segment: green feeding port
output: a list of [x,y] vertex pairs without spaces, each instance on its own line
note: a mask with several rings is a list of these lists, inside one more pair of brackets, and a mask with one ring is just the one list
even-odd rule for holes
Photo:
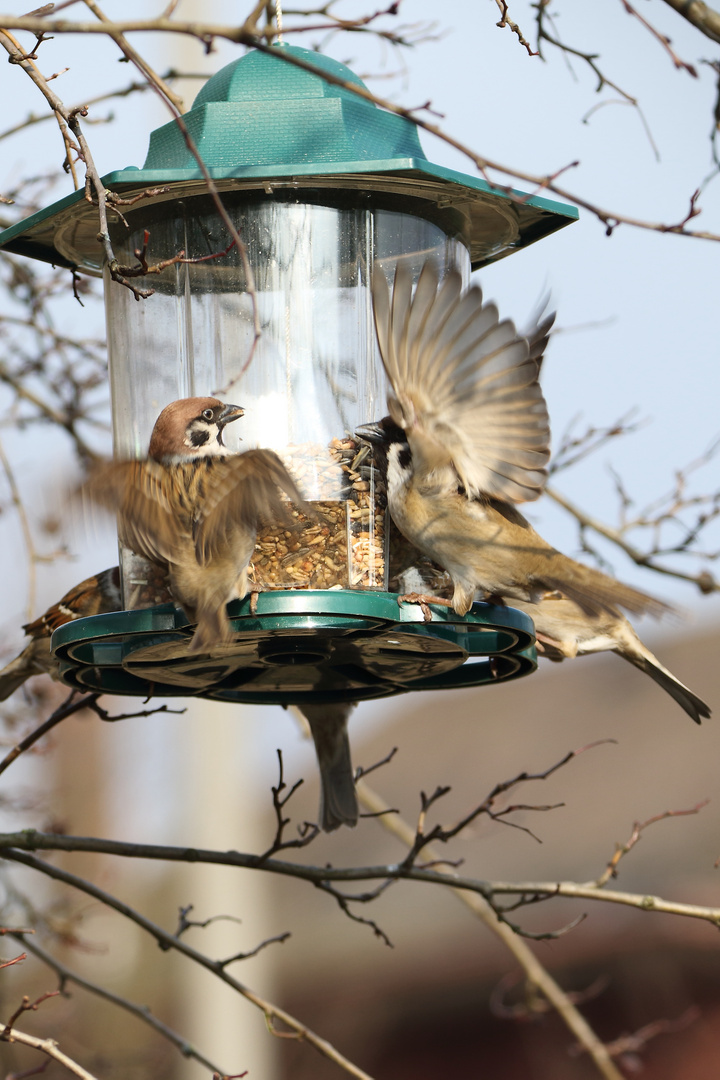
[[391,279],[400,263],[417,279],[426,261],[467,281],[472,271],[521,249],[577,220],[577,208],[489,183],[428,161],[413,123],[352,92],[365,85],[344,64],[302,48],[281,44],[250,51],[208,80],[182,121],[243,241],[242,256],[234,246],[181,126],[175,119],[152,132],[146,162],[104,175],[103,185],[124,199],[122,218],[108,205],[108,229],[118,263],[129,266],[148,236],[148,261],[165,267],[146,280],[154,294],[141,304],[104,269],[96,208],[78,190],[0,234],[0,249],[104,278],[115,454],[124,458],[144,455],[159,409],[177,398],[218,393],[243,403],[242,446],[265,446],[282,455],[307,500],[317,507],[332,545],[324,549],[302,528],[285,544],[279,534],[259,536],[253,560],[254,577],[264,589],[253,614],[247,600],[229,606],[235,641],[208,654],[187,654],[193,628],[163,594],[142,592],[154,569],[123,547],[120,563],[125,611],[67,623],[51,639],[64,681],[74,687],[124,695],[201,696],[233,702],[281,703],[361,701],[416,690],[477,686],[512,679],[535,670],[534,629],[529,617],[510,608],[477,603],[464,618],[436,604],[429,624],[415,605],[396,603],[414,573],[435,597],[449,584],[438,567],[426,575],[421,556],[391,527],[382,480],[353,433],[386,413],[386,381],[374,337],[370,283],[374,267]]
[[397,605],[397,596],[385,593],[300,590],[259,594],[256,614],[251,613],[249,599],[228,606],[236,640],[207,654],[187,654],[193,632],[182,615],[172,605],[91,617],[66,624],[55,631],[51,642],[65,683],[85,691],[141,696],[200,696],[229,702],[265,704],[294,704],[369,700],[412,691],[471,687],[511,680],[536,669],[533,622],[523,612],[478,603],[462,618],[445,608],[434,606],[432,623],[425,623],[417,605]]
[[[425,157],[415,124],[287,61],[293,59],[363,89],[364,83],[344,65],[323,55],[281,43],[265,51],[254,50],[225,67],[205,84],[183,121],[220,192],[259,191],[270,200],[275,193],[312,191],[316,197],[341,192],[393,202],[409,200],[439,213],[453,211],[460,217],[474,270],[557,231],[578,218],[577,208],[518,191],[495,188],[482,179],[436,165]],[[0,233],[0,249],[96,275],[102,274],[102,251],[97,238],[97,215],[80,190]],[[176,120],[152,132],[148,154],[142,169],[130,167],[103,176],[104,187],[126,198],[160,187],[169,189],[142,200],[145,208],[205,192],[203,175]]]

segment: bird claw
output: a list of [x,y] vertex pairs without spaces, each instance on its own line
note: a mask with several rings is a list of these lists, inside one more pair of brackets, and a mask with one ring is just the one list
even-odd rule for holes
[[420,606],[423,616],[425,622],[432,622],[433,615],[428,604],[437,604],[442,606],[451,607],[452,605],[451,601],[434,596],[414,592],[397,596],[398,607],[405,603],[413,603]]
[[250,613],[253,617],[257,615],[258,598],[259,594],[265,591],[262,586],[251,581],[248,585],[248,589],[247,593],[250,597],[249,604]]

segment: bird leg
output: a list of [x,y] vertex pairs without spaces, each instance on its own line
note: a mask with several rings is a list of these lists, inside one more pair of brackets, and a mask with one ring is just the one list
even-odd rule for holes
[[418,604],[422,610],[423,616],[425,622],[431,622],[433,617],[428,604],[435,604],[447,607],[452,609],[452,601],[434,596],[412,592],[400,595],[397,598],[398,607],[405,603],[411,603]]
[[248,582],[248,586],[246,595],[249,594],[250,598],[250,612],[252,616],[256,616],[257,612],[258,598],[259,594],[265,591],[262,585],[255,582]]

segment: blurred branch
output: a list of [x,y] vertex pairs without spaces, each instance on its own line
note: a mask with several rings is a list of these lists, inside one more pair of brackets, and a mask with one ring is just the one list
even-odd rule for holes
[[152,1014],[148,1006],[137,1004],[89,980],[73,971],[50,954],[33,940],[30,941],[20,933],[11,933],[13,937],[58,975],[61,993],[66,994],[66,984],[72,983],[134,1015],[152,1028],[175,1046],[185,1058],[191,1058],[207,1068],[220,1074],[224,1071],[201,1054],[182,1037]]
[[[483,922],[492,933],[501,940],[523,970],[529,983],[545,997],[596,1065],[599,1073],[608,1080],[622,1080],[622,1074],[616,1069],[606,1048],[574,1004],[571,997],[559,985],[535,956],[528,944],[503,921],[484,897],[464,890],[449,882],[449,890]],[[356,786],[358,799],[367,810],[378,816],[383,827],[396,836],[411,850],[415,842],[414,830],[396,814],[387,814],[388,804],[362,779]],[[437,848],[427,844],[419,853],[425,860],[434,861],[440,856]],[[448,871],[448,877],[453,878],[458,876]]]
[[[550,486],[546,486],[544,493],[575,517],[582,529],[588,528],[607,539],[617,546],[637,565],[651,569],[656,572],[695,584],[704,595],[720,590],[720,582],[706,569],[695,574],[682,571],[657,561],[657,555],[662,553],[658,550],[644,552],[630,543],[624,536],[625,528],[619,529],[606,525],[577,506]],[[667,550],[683,550],[681,547]]]
[[32,619],[35,610],[36,590],[36,567],[40,558],[35,546],[28,518],[10,462],[5,452],[2,440],[0,440],[0,461],[10,490],[12,502],[17,512],[23,535],[28,568],[28,583],[27,614],[28,622]]
[[[107,92],[85,100],[83,105],[88,108],[94,105],[127,97],[137,93],[144,93],[152,89],[151,85],[147,82],[132,82],[127,86],[117,90]],[[0,141],[10,137],[35,125],[54,118],[52,112],[40,115],[31,113],[22,121],[0,132]],[[197,80],[206,81],[208,76],[202,73],[181,72],[171,69],[159,78],[166,83],[173,80]],[[84,106],[75,106],[70,108],[72,112]]]
[[0,763],[0,775],[23,753],[37,742],[54,727],[69,716],[92,706],[96,703],[100,695],[96,693],[77,698],[77,691],[73,690],[63,704],[56,709],[48,719],[32,731],[13,747]]
[[[303,1024],[289,1013],[266,1000],[228,974],[222,962],[216,961],[194,949],[182,940],[169,933],[120,900],[87,881],[39,859],[16,850],[4,852],[7,858],[34,869],[49,877],[78,889],[119,913],[146,931],[165,949],[174,949],[214,975],[263,1012],[271,1034],[290,1036],[313,1046],[319,1053],[333,1062],[358,1080],[373,1080],[370,1076],[352,1063],[329,1043]],[[289,1033],[277,1032],[274,1025],[278,1020],[289,1029]],[[185,853],[194,862],[190,854],[187,849]]]
[[[562,41],[557,31],[551,35],[546,26],[555,24],[549,8],[549,0],[540,0],[535,4],[536,12],[537,53],[543,60],[542,43],[547,42],[562,53],[570,71],[575,75],[567,57],[575,57],[585,62],[597,79],[596,93],[600,93],[607,85],[621,95],[622,103],[635,109],[644,129],[656,159],[660,160],[659,151],[640,105],[639,100],[606,76],[600,68],[597,62],[599,58],[598,54],[585,51],[571,46]],[[600,105],[586,112],[582,122],[587,123],[590,116]],[[600,104],[608,105],[611,101],[606,101]]]
[[[676,222],[666,223],[649,221],[606,209],[557,183],[557,177],[577,162],[545,175],[532,174],[521,169],[498,162],[477,153],[437,125],[418,116],[418,110],[404,108],[371,92],[364,87],[339,77],[287,52],[273,50],[272,55],[291,65],[316,75],[325,81],[406,119],[421,129],[429,132],[456,149],[474,163],[483,177],[510,197],[517,199],[511,187],[490,176],[491,172],[534,186],[533,195],[551,192],[588,211],[604,225],[606,234],[610,236],[621,223],[640,229],[720,242],[720,232],[687,229],[688,222],[700,213],[697,191],[691,198],[688,209]],[[121,21],[110,23],[88,23],[30,17],[2,17],[7,29],[26,30],[35,33],[53,33],[104,34],[113,38],[132,32],[172,32],[194,37],[210,48],[215,37],[269,52],[271,48],[260,39],[276,36],[272,27],[265,30],[258,36],[248,31],[250,19],[239,27],[201,22],[181,22],[167,18]],[[17,62],[22,62],[22,53],[16,52]],[[0,31],[0,43],[5,44],[5,39]],[[286,26],[284,33],[290,33],[293,29]],[[86,148],[84,143],[81,148],[84,155]],[[77,124],[70,128],[76,133]]]
[[[716,438],[705,451],[692,461],[676,471],[672,487],[639,510],[632,510],[635,502],[628,493],[620,476],[611,470],[620,504],[617,525],[611,526],[601,521],[575,504],[551,485],[546,485],[545,491],[549,497],[574,517],[578,524],[582,549],[600,559],[599,554],[589,545],[585,533],[591,530],[617,546],[635,563],[661,574],[693,583],[705,594],[720,590],[720,582],[705,568],[695,573],[685,572],[664,561],[671,556],[687,556],[712,562],[720,557],[720,550],[699,547],[699,540],[707,534],[709,528],[720,516],[720,489],[698,494],[689,492],[689,477],[714,460],[720,451],[720,438]],[[551,477],[583,460],[614,439],[637,431],[642,422],[631,421],[634,412],[630,412],[611,425],[603,428],[589,427],[581,436],[572,435],[572,425],[564,435],[548,471]],[[650,534],[650,539],[644,549],[629,539],[630,534],[638,531]]]
[[66,431],[70,435],[74,442],[80,457],[90,461],[98,460],[99,456],[80,435],[76,428],[76,418],[64,414],[42,398],[26,385],[17,374],[11,372],[2,360],[0,360],[0,381],[5,383],[12,388],[18,397],[27,401],[36,407],[42,416]]
[[[659,1035],[674,1033],[685,1029],[697,1020],[701,1014],[697,1007],[691,1006],[676,1020],[660,1019],[645,1025],[634,1033],[624,1034],[607,1044],[608,1052],[619,1061],[629,1073],[638,1073],[644,1068],[637,1052],[644,1049],[648,1043]],[[569,1054],[576,1058],[584,1051],[584,1047],[574,1046],[569,1048]]]
[[15,1042],[38,1050],[57,1062],[74,1075],[84,1080],[97,1080],[97,1078],[60,1050],[56,1041],[52,1038],[44,1039],[38,1038],[8,1027],[0,1022],[0,1041]]
[[720,43],[720,13],[711,8],[701,0],[663,0],[673,9],[707,37],[713,41]]

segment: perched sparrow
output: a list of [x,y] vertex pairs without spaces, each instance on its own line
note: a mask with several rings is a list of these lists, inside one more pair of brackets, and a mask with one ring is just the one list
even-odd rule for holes
[[118,567],[113,567],[89,578],[74,587],[37,619],[22,628],[31,640],[23,652],[0,672],[0,701],[5,700],[30,677],[42,673],[56,676],[56,664],[50,652],[50,639],[53,631],[65,623],[89,616],[121,610],[122,606]]
[[305,704],[295,707],[308,722],[314,742],[321,778],[321,792],[318,819],[324,831],[331,832],[343,824],[354,828],[358,819],[358,808],[347,728],[349,717],[357,702],[327,704]]
[[[377,446],[386,468],[388,506],[395,524],[411,543],[450,573],[454,588],[451,606],[461,616],[469,610],[477,590],[488,600],[519,606],[533,618],[545,655],[615,650],[656,679],[696,721],[710,713],[707,706],[665,671],[640,642],[619,610],[660,615],[670,610],[664,603],[563,555],[544,540],[512,504],[539,496],[544,485],[549,435],[545,405],[536,379],[548,330],[547,321],[535,327],[527,339],[516,335],[512,323],[498,323],[495,305],[484,305],[477,286],[461,296],[459,276],[451,274],[439,288],[436,272],[426,264],[412,299],[410,274],[398,267],[391,304],[384,274],[376,270],[373,280],[375,319],[381,356],[392,388],[387,400],[390,416],[357,432]],[[412,594],[408,597],[423,603],[448,601]]]
[[224,606],[231,600],[244,597],[248,591],[247,573],[260,522],[287,520],[287,511],[278,489],[282,489],[294,502],[303,502],[295,483],[276,454],[268,449],[251,449],[243,453],[231,453],[223,443],[224,426],[242,416],[244,409],[210,397],[181,399],[170,404],[160,414],[153,429],[147,459],[114,462],[100,468],[85,487],[92,500],[117,512],[120,541],[135,553],[166,569],[173,597],[197,627],[188,652],[196,653],[230,641],[233,636]]

